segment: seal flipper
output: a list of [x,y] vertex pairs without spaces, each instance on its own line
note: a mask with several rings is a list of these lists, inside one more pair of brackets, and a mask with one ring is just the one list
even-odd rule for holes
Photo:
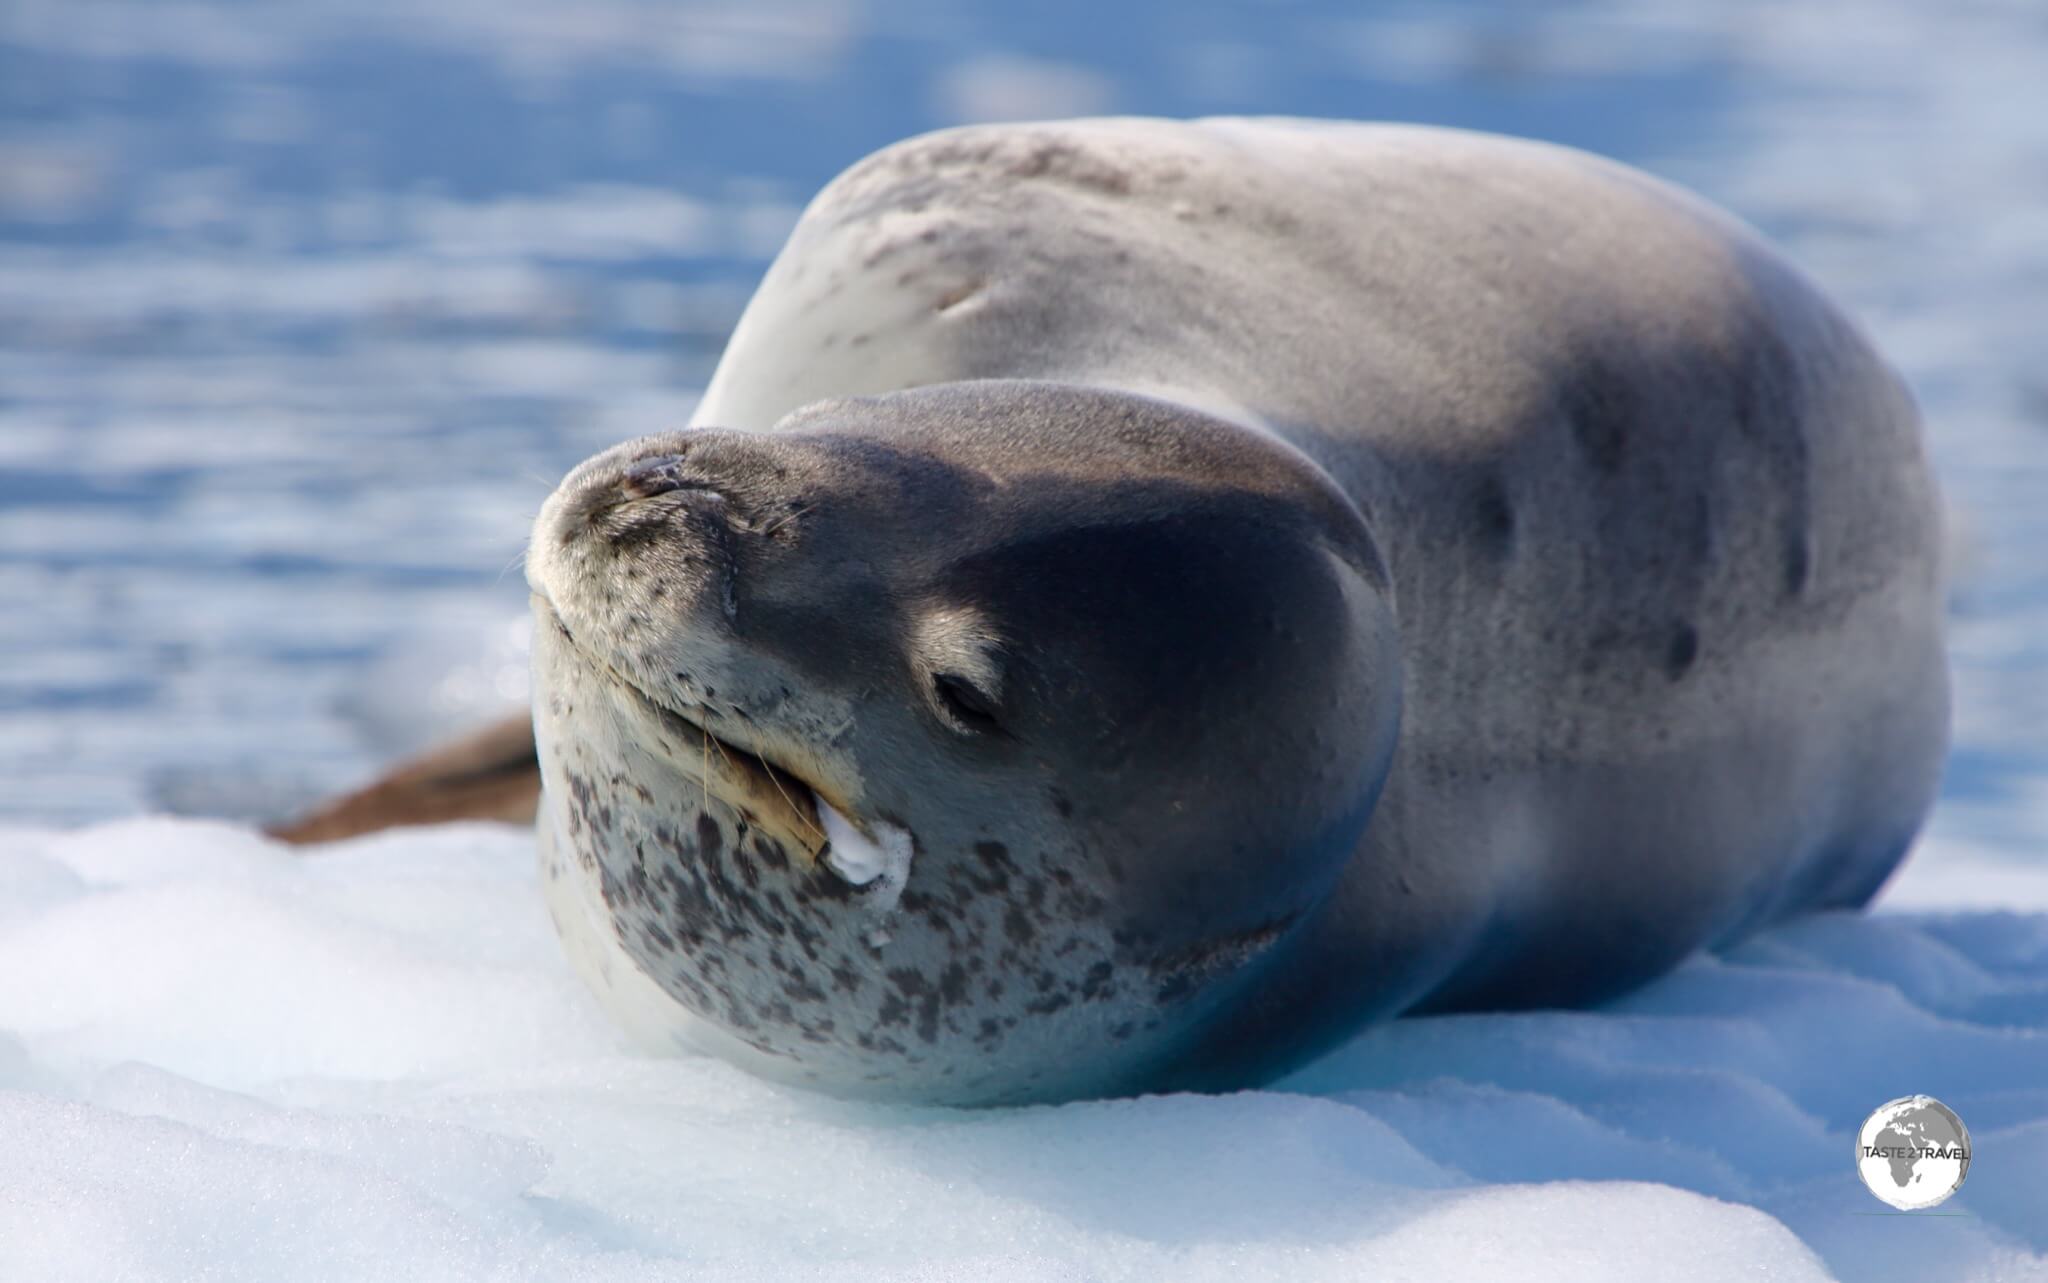
[[408,760],[367,786],[321,804],[293,820],[266,827],[266,834],[292,844],[325,843],[393,827],[477,819],[532,823],[541,786],[531,716],[523,712]]

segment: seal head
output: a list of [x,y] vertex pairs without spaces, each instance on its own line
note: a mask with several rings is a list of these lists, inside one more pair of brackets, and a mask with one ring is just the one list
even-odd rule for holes
[[539,621],[535,695],[551,898],[595,891],[593,919],[675,1009],[672,1033],[740,1056],[754,1069],[844,1094],[969,1104],[1127,1091],[1190,1044],[1270,966],[1327,894],[1358,843],[1394,751],[1402,672],[1385,568],[1357,508],[1300,452],[1257,428],[1123,392],[1027,381],[983,381],[811,405],[763,434],[703,428],[625,443],[574,470],[540,513],[528,563]]

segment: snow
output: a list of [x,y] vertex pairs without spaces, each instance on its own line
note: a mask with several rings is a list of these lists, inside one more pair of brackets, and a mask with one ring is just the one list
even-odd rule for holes
[[[229,825],[147,818],[67,830],[0,830],[0,1279],[653,1279],[1802,1279],[2048,1278],[2048,869],[1938,836],[1873,915],[1833,915],[1789,924],[1601,1010],[1395,1021],[1265,1091],[983,1112],[852,1105],[757,1081],[717,1060],[651,1058],[630,1049],[568,972],[540,904],[529,834],[488,825],[386,834],[305,856]],[[1871,1108],[1914,1091],[1935,1095],[1963,1116],[1976,1145],[1969,1181],[1939,1212],[1901,1220],[1862,1190],[1850,1152],[1854,1131]]]

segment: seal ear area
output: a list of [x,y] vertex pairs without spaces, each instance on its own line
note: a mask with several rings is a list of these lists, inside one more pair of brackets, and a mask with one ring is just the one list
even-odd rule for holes
[[912,637],[910,663],[926,702],[940,721],[956,732],[968,736],[1009,735],[1004,716],[1005,673],[1002,662],[1003,646],[981,610],[962,606],[938,606],[919,615]]

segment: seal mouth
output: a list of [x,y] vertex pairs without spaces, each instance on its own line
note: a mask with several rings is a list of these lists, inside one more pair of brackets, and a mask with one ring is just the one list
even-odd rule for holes
[[[703,724],[653,699],[637,686],[622,684],[650,715],[674,735],[685,752],[676,758],[686,777],[695,779],[708,799],[714,798],[738,813],[742,820],[773,835],[791,849],[806,866],[815,866],[825,854],[829,840],[812,786],[791,772],[715,734]],[[693,775],[687,750],[694,741],[700,750]]]
[[816,787],[793,772],[716,734],[703,722],[655,698],[577,640],[548,599],[536,593],[534,602],[545,611],[546,621],[583,661],[609,677],[614,688],[626,693],[649,720],[663,728],[674,741],[662,741],[669,757],[683,777],[697,783],[708,801],[715,799],[738,814],[743,821],[779,841],[807,867],[817,867],[830,844]]

